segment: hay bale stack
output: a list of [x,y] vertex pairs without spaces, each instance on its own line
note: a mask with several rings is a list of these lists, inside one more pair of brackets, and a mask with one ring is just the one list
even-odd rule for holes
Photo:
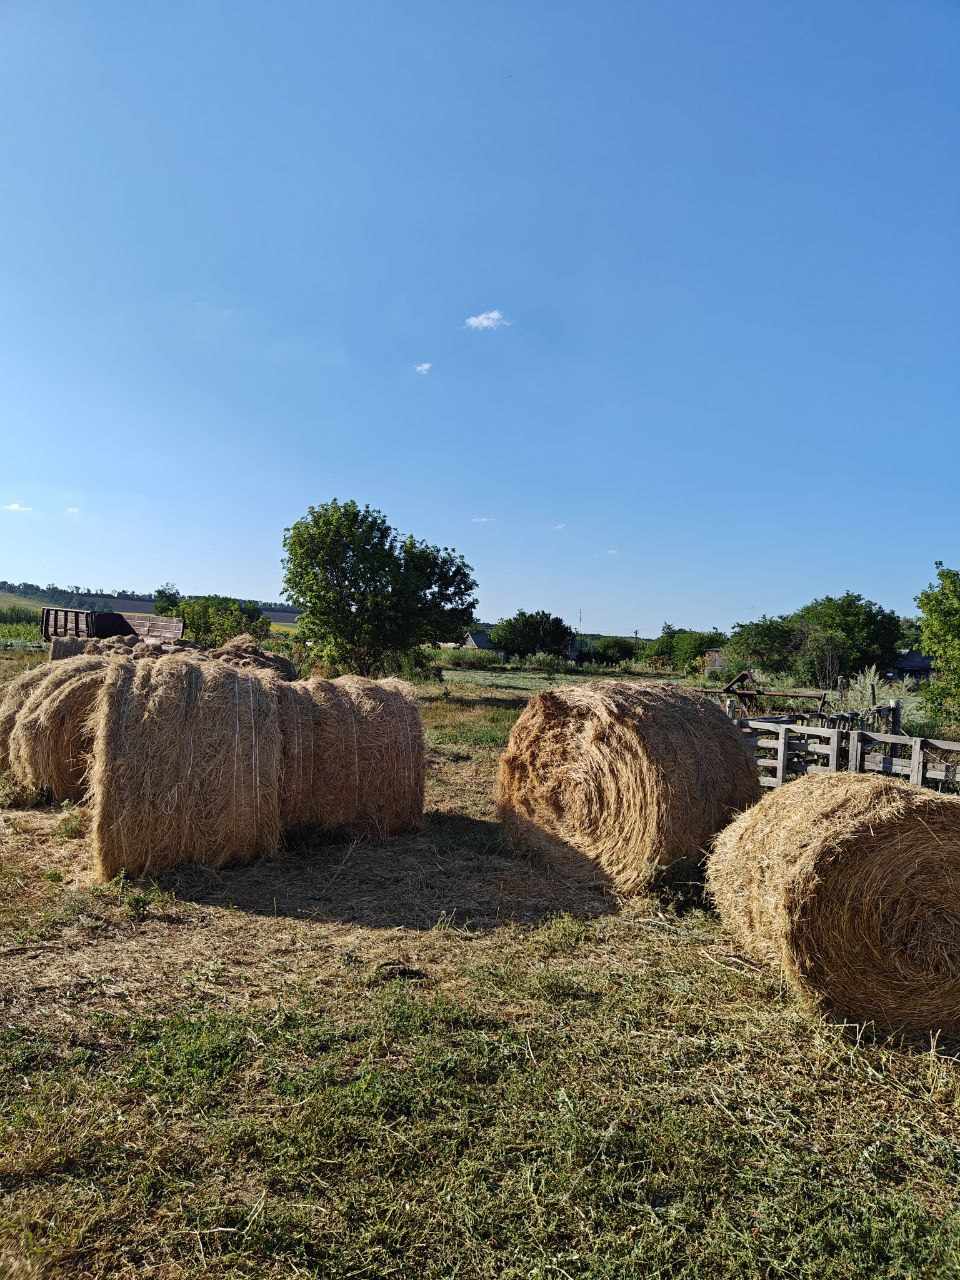
[[283,831],[320,827],[379,839],[419,825],[422,819],[424,768],[423,731],[412,689],[398,681],[373,682],[349,676],[337,681],[285,682],[260,669],[246,671],[218,661],[175,655],[147,662],[111,661],[91,717],[92,765],[89,777],[96,875],[109,880],[122,871],[135,877],[192,860],[217,867],[277,850]]
[[221,664],[172,654],[152,661],[111,663],[92,716],[94,739],[90,780],[95,871],[99,879],[109,880],[122,871],[133,876],[160,871],[192,859],[215,867],[275,851],[280,843],[279,785],[281,747],[275,684]]
[[54,800],[79,802],[84,796],[87,761],[91,746],[88,717],[105,678],[107,659],[95,656],[81,655],[46,667],[46,677],[35,686],[17,711],[9,737],[9,768],[14,778],[25,788],[49,792]]
[[737,811],[758,799],[757,768],[736,727],[715,704],[672,687],[610,682],[564,687],[535,695],[515,724],[500,763],[497,788],[498,811],[511,839],[575,868],[584,856],[598,864],[622,891],[631,892],[647,886],[660,870],[675,862],[699,860],[711,836]]
[[9,769],[9,739],[18,713],[35,688],[47,678],[50,673],[50,664],[43,663],[21,673],[0,687],[0,773]]
[[748,954],[779,967],[801,994],[828,1014],[856,1021],[873,1021],[891,1030],[960,1032],[960,800],[921,789],[888,777],[851,774],[808,775],[772,792],[718,836],[708,866],[708,886],[725,925]]

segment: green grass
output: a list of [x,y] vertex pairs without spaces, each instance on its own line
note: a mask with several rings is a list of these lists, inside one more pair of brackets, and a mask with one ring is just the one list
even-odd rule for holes
[[446,684],[419,691],[431,750],[425,830],[383,846],[323,845],[249,867],[92,888],[77,877],[86,855],[81,809],[0,811],[0,1278],[58,1280],[136,1276],[145,1280],[414,1277],[418,1280],[617,1280],[784,1277],[788,1280],[939,1280],[960,1275],[960,1065],[947,1044],[898,1044],[812,1017],[778,979],[738,957],[694,886],[628,904],[587,889],[576,891],[508,850],[492,817],[492,787],[498,747],[527,695],[511,685]]
[[741,974],[688,966],[686,974],[610,971],[585,959],[567,972],[544,962],[535,932],[507,962],[472,974],[456,998],[394,982],[371,987],[345,973],[350,1002],[300,999],[271,1013],[222,1013],[196,1008],[168,1016],[101,1017],[89,1034],[65,1039],[7,1029],[0,1039],[0,1238],[47,1276],[107,1275],[516,1277],[785,1276],[815,1280],[956,1275],[960,1260],[956,1069],[940,1059],[859,1048],[788,1013],[775,1041],[751,1038],[752,1019],[737,1016],[735,1003],[751,997]]

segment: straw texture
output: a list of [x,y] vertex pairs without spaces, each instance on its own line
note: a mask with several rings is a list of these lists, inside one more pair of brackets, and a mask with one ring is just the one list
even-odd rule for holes
[[812,774],[773,791],[718,836],[708,864],[708,887],[726,927],[748,954],[780,968],[803,996],[831,1015],[860,1022],[871,1021],[892,1030],[960,1032],[960,800],[918,788],[900,780],[873,775]]
[[759,798],[756,766],[736,727],[715,704],[668,686],[608,682],[565,687],[535,695],[515,724],[500,763],[497,788],[498,812],[512,841],[566,862],[585,856],[598,864],[624,893],[643,889],[662,869],[676,862],[700,859],[711,836],[737,811]]

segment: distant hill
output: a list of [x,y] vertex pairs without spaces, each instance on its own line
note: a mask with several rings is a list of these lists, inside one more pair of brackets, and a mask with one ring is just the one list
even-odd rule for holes
[[[63,588],[50,583],[44,587],[30,583],[15,583],[0,579],[0,606],[36,608],[50,607],[83,609],[105,612],[132,612],[152,614],[154,610],[154,593],[125,592],[107,593],[77,586]],[[299,617],[299,611],[281,602],[254,601],[272,622],[290,625],[295,624]]]

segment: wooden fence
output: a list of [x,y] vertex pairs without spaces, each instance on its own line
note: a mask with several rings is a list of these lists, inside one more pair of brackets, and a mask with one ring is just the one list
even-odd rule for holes
[[762,787],[778,787],[803,774],[847,771],[860,773],[875,772],[903,777],[916,785],[951,791],[960,790],[960,742],[870,731],[862,728],[848,729],[783,722],[773,718],[763,719],[740,719],[736,721],[754,747]]

